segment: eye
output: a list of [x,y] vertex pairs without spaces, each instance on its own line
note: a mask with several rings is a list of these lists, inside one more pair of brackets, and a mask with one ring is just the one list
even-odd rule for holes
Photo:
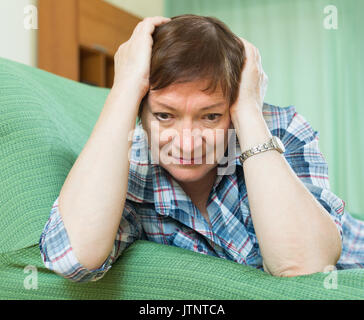
[[209,121],[215,121],[220,117],[223,115],[216,113],[210,113],[212,114],[208,114],[207,117]]
[[163,121],[169,120],[171,118],[168,118],[168,115],[171,115],[167,113],[153,113],[153,114],[158,120]]

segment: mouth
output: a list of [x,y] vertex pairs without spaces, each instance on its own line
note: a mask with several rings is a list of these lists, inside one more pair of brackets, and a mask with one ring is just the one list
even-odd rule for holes
[[204,156],[200,158],[192,158],[188,159],[180,158],[176,158],[171,156],[178,164],[189,165],[195,165],[202,164],[203,162]]

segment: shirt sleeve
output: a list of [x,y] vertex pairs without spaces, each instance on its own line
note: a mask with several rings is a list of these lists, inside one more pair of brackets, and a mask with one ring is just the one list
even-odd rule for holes
[[141,238],[142,228],[140,221],[135,209],[128,199],[126,200],[122,217],[116,236],[112,250],[108,257],[100,267],[96,269],[89,270],[79,263],[71,246],[69,238],[59,211],[58,202],[58,196],[52,207],[49,218],[42,232],[39,242],[40,253],[44,264],[47,269],[51,270],[65,278],[75,282],[83,282],[96,281],[102,278],[112,265],[125,249],[135,241]]
[[284,130],[281,139],[285,146],[286,150],[284,154],[287,161],[300,179],[321,205],[325,208],[336,225],[340,234],[343,241],[342,218],[345,206],[345,202],[332,192],[330,189],[328,170],[328,165],[324,157],[319,148],[319,132],[314,130],[304,117],[296,112],[295,107],[291,106],[290,111],[289,124],[286,130]]

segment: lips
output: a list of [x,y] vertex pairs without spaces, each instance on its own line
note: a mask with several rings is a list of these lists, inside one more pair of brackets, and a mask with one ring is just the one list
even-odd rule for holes
[[[187,159],[181,158],[179,158],[180,160],[185,161],[193,161],[196,159],[194,158]],[[202,158],[198,158],[201,159],[202,161]],[[197,160],[198,160],[198,159],[197,158]]]
[[[193,158],[189,159],[179,158],[171,157],[181,164],[202,164],[202,161],[204,157],[198,158],[198,159]],[[197,162],[199,163],[196,163]]]

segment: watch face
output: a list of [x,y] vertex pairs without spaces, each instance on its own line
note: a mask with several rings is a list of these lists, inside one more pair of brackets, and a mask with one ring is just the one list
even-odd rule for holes
[[281,153],[284,153],[285,152],[285,148],[283,143],[282,142],[278,137],[274,136],[273,137],[273,141],[274,145],[278,148]]

